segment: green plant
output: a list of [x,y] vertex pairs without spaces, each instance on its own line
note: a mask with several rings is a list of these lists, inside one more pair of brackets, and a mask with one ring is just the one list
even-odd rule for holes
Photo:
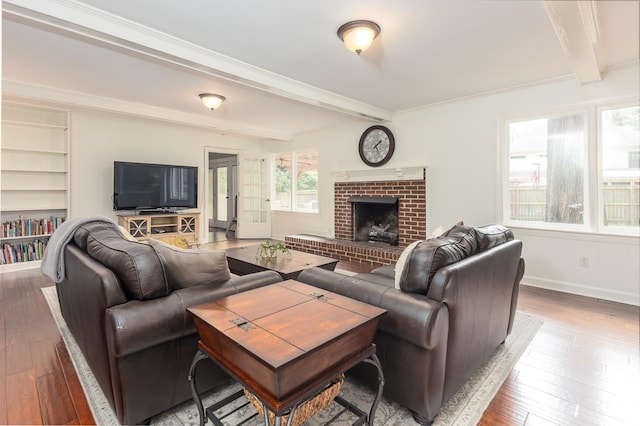
[[284,253],[288,253],[289,251],[285,244],[281,242],[266,241],[260,244],[258,252],[261,257],[268,258],[272,258],[276,257],[278,250]]

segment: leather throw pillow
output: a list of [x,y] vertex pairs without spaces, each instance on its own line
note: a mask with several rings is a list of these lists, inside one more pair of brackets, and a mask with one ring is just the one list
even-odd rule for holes
[[225,252],[212,250],[200,249],[184,249],[153,239],[151,239],[147,242],[159,252],[165,263],[169,282],[175,290],[204,284],[213,285],[224,283],[230,279],[230,273]]
[[119,230],[111,229],[106,229],[90,233],[87,238],[87,253],[94,259],[113,271],[118,278],[128,298],[138,300],[146,300],[168,295],[170,291],[167,281],[164,265],[155,249],[149,245],[126,240]]

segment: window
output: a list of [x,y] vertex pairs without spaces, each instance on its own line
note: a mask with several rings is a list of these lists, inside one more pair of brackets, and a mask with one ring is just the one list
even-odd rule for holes
[[529,120],[509,122],[508,127],[509,155],[509,189],[508,193],[509,205],[508,218],[512,221],[571,224],[584,224],[585,188],[585,138],[586,120],[584,112],[573,114]]
[[506,122],[505,153],[506,162],[503,213],[504,221],[514,226],[523,226],[553,229],[599,231],[637,234],[640,229],[640,140],[639,106],[597,108],[593,106],[588,110]]
[[285,153],[275,155],[273,167],[273,200],[271,204],[273,210],[281,210],[318,213],[318,154],[314,151],[307,152]]
[[602,158],[601,163],[601,202],[600,210],[602,211],[601,224],[605,229],[640,229],[640,223],[640,127],[639,118],[640,108],[636,106],[623,108],[605,109],[600,111],[600,134]]

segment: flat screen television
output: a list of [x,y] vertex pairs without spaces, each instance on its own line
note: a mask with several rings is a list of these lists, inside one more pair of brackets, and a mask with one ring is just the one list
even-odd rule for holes
[[114,210],[174,211],[191,208],[197,208],[198,167],[192,166],[164,165],[154,164],[114,161],[114,182],[113,205]]

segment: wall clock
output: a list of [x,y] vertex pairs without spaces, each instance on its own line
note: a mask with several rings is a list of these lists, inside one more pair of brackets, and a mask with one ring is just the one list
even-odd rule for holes
[[395,146],[395,140],[393,134],[387,127],[379,125],[374,125],[365,130],[362,135],[359,142],[359,153],[362,160],[365,164],[374,167],[378,167],[387,163],[391,158],[394,152]]

